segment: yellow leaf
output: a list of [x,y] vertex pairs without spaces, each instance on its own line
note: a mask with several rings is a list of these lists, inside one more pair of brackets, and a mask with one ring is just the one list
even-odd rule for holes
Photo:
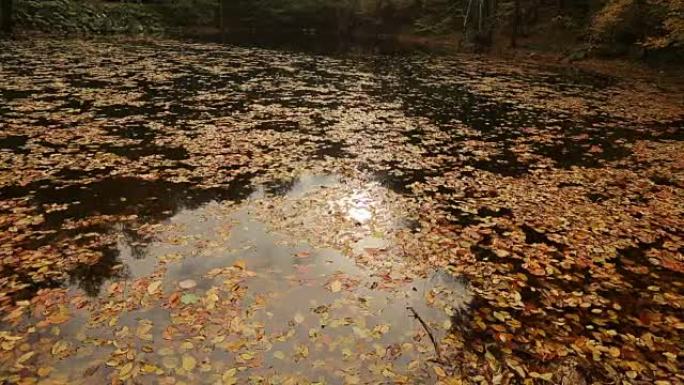
[[222,380],[225,382],[226,380],[230,378],[234,378],[237,372],[237,370],[236,368],[232,368],[230,369],[225,371],[222,376]]
[[502,322],[505,322],[509,315],[507,312],[500,312],[496,311],[492,313],[496,319]]
[[40,367],[37,372],[38,376],[43,377],[47,377],[54,369],[55,368],[49,367]]
[[131,361],[120,368],[119,373],[119,377],[122,378],[128,376],[131,372],[133,368],[133,364]]
[[521,378],[525,378],[526,374],[524,368],[517,363],[516,361],[510,359],[506,359],[506,364],[516,372]]
[[33,356],[35,355],[35,352],[31,351],[24,354],[20,357],[18,359],[16,362],[17,364],[21,364],[27,361]]
[[300,356],[304,358],[308,357],[309,355],[309,350],[308,346],[302,345],[300,345],[296,347],[297,353]]
[[612,347],[610,348],[609,349],[609,353],[612,357],[616,358],[620,357],[621,353],[621,350],[617,347]]
[[189,355],[184,355],[182,358],[182,365],[183,369],[189,372],[193,370],[196,366],[196,359],[193,357]]
[[338,280],[334,280],[330,285],[330,290],[334,293],[340,292],[342,288],[342,283]]
[[174,351],[171,349],[167,347],[165,347],[157,350],[157,353],[162,356],[165,356],[172,355]]
[[154,281],[148,285],[147,290],[148,294],[151,295],[155,294],[159,289],[162,283],[162,281]]
[[58,355],[62,353],[68,349],[68,346],[66,342],[62,341],[58,341],[52,346],[51,351],[52,355]]
[[148,373],[152,373],[156,372],[159,368],[157,366],[150,364],[145,364],[142,369],[143,372]]
[[441,378],[446,377],[447,374],[446,373],[440,366],[433,366],[433,369],[436,375]]
[[452,377],[451,377],[446,379],[445,378],[444,383],[446,385],[462,385],[463,383],[461,379],[460,378]]
[[162,363],[165,368],[170,369],[175,369],[178,365],[177,359],[174,357],[167,356],[162,359]]
[[285,358],[285,356],[284,352],[280,351],[275,351],[273,354],[274,357],[280,360],[284,360]]

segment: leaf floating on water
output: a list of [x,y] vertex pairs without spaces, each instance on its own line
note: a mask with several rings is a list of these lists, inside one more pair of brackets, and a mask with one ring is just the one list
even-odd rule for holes
[[16,363],[18,364],[22,364],[32,358],[35,354],[36,353],[32,351],[30,352],[25,353],[17,359]]
[[548,382],[552,382],[553,378],[553,373],[549,372],[550,373],[544,373],[530,372],[529,375],[531,378],[544,380],[544,381]]
[[617,347],[610,347],[608,350],[610,355],[615,358],[616,358],[620,357],[621,353],[621,350]]
[[197,286],[197,282],[191,279],[187,279],[180,282],[179,283],[179,287],[186,290],[191,289]]
[[330,290],[334,293],[340,292],[342,289],[342,285],[341,281],[337,280],[336,280],[330,283]]
[[119,378],[124,379],[130,375],[133,368],[133,364],[132,362],[128,362],[119,369]]
[[161,369],[154,365],[149,363],[143,365],[142,370],[143,372],[148,374],[155,373],[159,372]]
[[235,377],[237,373],[237,369],[236,368],[232,368],[225,371],[222,376],[222,379],[225,381],[226,378],[230,378]]
[[158,291],[161,286],[162,282],[163,281],[154,281],[148,285],[147,290],[148,294],[153,295]]
[[298,345],[295,347],[296,353],[296,355],[301,358],[307,358],[309,355],[309,347],[305,345]]
[[166,347],[162,347],[164,348],[161,348],[157,351],[159,355],[164,356],[168,356],[173,354],[174,352],[174,350],[170,348]]
[[178,367],[178,361],[176,357],[167,356],[163,357],[162,362],[163,366],[168,369],[174,369]]
[[216,308],[216,305],[219,300],[218,290],[216,288],[212,288],[206,293],[204,302],[206,306],[207,310],[212,310]]
[[443,378],[447,376],[446,372],[444,370],[441,366],[434,365],[433,368],[433,369],[435,373],[438,377]]
[[55,343],[52,347],[51,350],[52,355],[56,356],[60,356],[65,352],[67,351],[69,347],[68,343],[62,340],[56,342]]
[[188,355],[184,355],[182,358],[182,368],[187,371],[190,372],[194,370],[197,364],[196,359],[192,356]]
[[233,385],[237,383],[237,377],[236,379],[237,369],[235,368],[231,368],[223,373],[221,378],[222,382],[222,385]]
[[506,359],[506,364],[516,372],[521,378],[525,378],[526,377],[526,373],[523,367],[515,361],[511,359]]
[[199,298],[198,296],[192,293],[187,293],[181,296],[181,302],[185,305],[194,304],[198,302]]
[[50,375],[54,370],[54,368],[52,367],[40,367],[39,369],[38,367],[37,373],[39,377],[46,377]]
[[141,320],[137,329],[136,330],[136,336],[140,339],[146,341],[151,341],[153,340],[153,336],[149,333],[152,329],[153,327],[152,323],[148,320]]
[[442,324],[442,328],[445,330],[450,330],[452,326],[452,324],[451,320],[445,320]]

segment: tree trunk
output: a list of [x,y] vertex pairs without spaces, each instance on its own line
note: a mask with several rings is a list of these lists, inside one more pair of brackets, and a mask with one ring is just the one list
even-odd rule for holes
[[467,44],[471,44],[480,48],[490,47],[492,45],[493,35],[497,26],[498,16],[498,6],[499,2],[496,0],[466,0],[463,4],[465,5],[463,23],[463,41]]
[[13,0],[0,0],[0,30],[6,33],[11,33],[13,26]]
[[512,26],[511,37],[511,47],[516,49],[517,45],[517,39],[518,37],[521,14],[520,7],[520,0],[514,0],[514,14]]
[[219,10],[218,12],[221,37],[222,39],[225,38],[225,31],[226,27],[225,18],[225,3],[224,5],[225,0],[219,0]]

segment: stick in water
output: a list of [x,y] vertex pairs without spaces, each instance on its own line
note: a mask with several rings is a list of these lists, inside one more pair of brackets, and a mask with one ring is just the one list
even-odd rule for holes
[[424,320],[420,316],[414,308],[410,306],[406,308],[412,312],[414,318],[418,320],[428,335],[434,347],[437,357],[438,362],[442,362],[441,353],[439,346],[435,338],[430,329]]

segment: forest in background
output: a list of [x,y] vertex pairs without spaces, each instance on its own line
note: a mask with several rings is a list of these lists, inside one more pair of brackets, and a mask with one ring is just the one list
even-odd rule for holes
[[289,31],[345,37],[385,37],[404,36],[439,37],[467,50],[484,50],[494,47],[519,47],[579,57],[590,55],[608,56],[657,57],[672,61],[681,59],[684,48],[684,0],[375,0],[112,0],[1,0],[0,19],[6,32],[13,23],[16,31],[36,31],[55,34],[103,34],[180,33],[197,28],[258,33],[278,33]]

